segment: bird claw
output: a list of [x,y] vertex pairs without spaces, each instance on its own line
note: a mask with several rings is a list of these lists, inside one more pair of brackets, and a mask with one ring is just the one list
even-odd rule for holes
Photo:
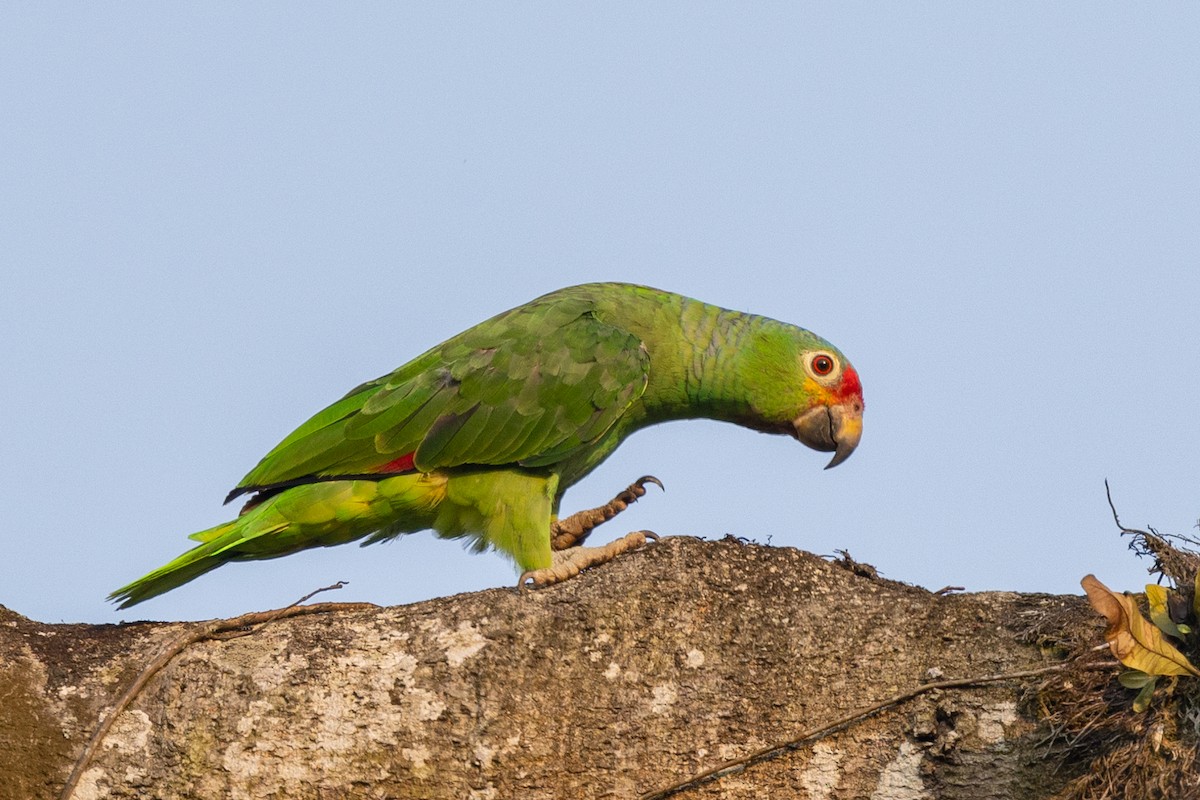
[[551,526],[551,543],[553,551],[562,551],[581,544],[595,527],[611,519],[646,494],[646,485],[653,484],[665,491],[663,483],[654,475],[644,475],[628,486],[606,504],[597,508],[579,511],[566,518],[554,522]]
[[661,537],[652,531],[645,530],[632,532],[601,547],[586,547],[578,546],[553,553],[554,562],[551,567],[523,572],[518,581],[517,588],[523,593],[531,589],[542,588],[566,581],[574,577],[586,569],[604,564],[622,554],[642,547],[649,541],[658,541]]

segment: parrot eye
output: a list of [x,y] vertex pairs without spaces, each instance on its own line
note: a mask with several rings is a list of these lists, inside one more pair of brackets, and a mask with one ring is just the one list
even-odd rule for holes
[[812,357],[810,364],[811,369],[814,374],[819,377],[824,377],[830,375],[835,369],[836,363],[832,356],[823,353],[819,353]]

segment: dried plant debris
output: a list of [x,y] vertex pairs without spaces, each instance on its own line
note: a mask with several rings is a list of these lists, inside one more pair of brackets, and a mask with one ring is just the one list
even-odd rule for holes
[[1046,744],[1062,758],[1087,766],[1056,796],[1056,800],[1148,800],[1200,797],[1200,660],[1200,541],[1188,537],[1127,528],[1121,524],[1109,494],[1109,504],[1122,535],[1133,536],[1130,546],[1136,554],[1152,559],[1151,572],[1159,575],[1159,583],[1147,585],[1143,595],[1113,592],[1091,574],[1081,580],[1090,604],[1107,622],[1102,645],[1094,641],[1075,646],[1077,655],[1106,645],[1126,669],[1114,673],[1065,672],[1048,677],[1038,691],[1038,703],[1052,730]]

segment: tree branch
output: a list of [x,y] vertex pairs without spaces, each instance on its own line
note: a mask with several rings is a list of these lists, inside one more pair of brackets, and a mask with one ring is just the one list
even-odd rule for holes
[[116,720],[132,703],[152,678],[187,647],[207,639],[226,640],[253,634],[263,629],[267,624],[283,618],[345,610],[359,610],[378,607],[370,603],[324,603],[307,606],[299,605],[319,593],[339,589],[347,584],[343,580],[335,584],[317,589],[285,607],[268,611],[252,612],[228,619],[212,620],[199,624],[168,643],[140,673],[128,689],[124,692],[97,727],[85,748],[77,760],[59,796],[59,800],[70,800],[80,779]]
[[806,731],[799,736],[788,741],[767,746],[736,759],[729,760],[677,783],[639,795],[638,800],[661,800],[702,784],[742,771],[750,766],[770,760],[826,737],[854,723],[872,716],[883,710],[934,690],[969,688],[983,684],[1022,679],[1065,670],[1069,668],[1084,670],[1109,669],[1120,665],[1113,660],[1079,665],[1069,662],[1020,671],[968,678],[943,680],[924,684],[838,718],[825,725]]

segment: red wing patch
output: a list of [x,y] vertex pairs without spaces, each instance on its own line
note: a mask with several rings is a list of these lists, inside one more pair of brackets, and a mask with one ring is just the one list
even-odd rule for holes
[[380,473],[405,473],[415,471],[414,459],[415,451],[393,460],[374,469],[373,472]]

